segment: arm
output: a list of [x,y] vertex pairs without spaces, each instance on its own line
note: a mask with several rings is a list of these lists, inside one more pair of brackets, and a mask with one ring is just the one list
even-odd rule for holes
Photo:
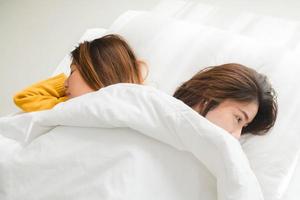
[[67,78],[65,74],[62,73],[58,75],[42,81],[35,84],[19,92],[15,95],[13,99],[16,105],[24,111],[26,112],[37,111],[41,110],[50,109],[60,102],[63,102],[67,100],[67,96],[66,98],[65,93],[64,83]]

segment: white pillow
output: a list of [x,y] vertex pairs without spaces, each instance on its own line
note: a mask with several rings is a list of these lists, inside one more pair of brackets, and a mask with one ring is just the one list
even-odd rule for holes
[[237,33],[249,37],[254,38],[259,41],[265,43],[282,45],[292,50],[296,45],[300,43],[298,36],[300,33],[300,25],[299,21],[286,18],[283,18],[252,12],[247,9],[239,9],[239,7],[230,6],[232,7],[219,5],[212,3],[205,3],[197,1],[173,0],[163,0],[151,11],[153,12],[178,19],[179,19],[203,25],[210,26]]
[[[145,60],[149,65],[149,73],[148,82],[171,94],[177,86],[205,66],[222,64],[228,62],[239,62],[254,68],[260,71],[272,73],[277,67],[278,63],[284,55],[285,50],[259,43],[252,39],[229,32],[224,31],[211,27],[196,25],[192,23],[161,16],[149,12],[129,11],[118,18],[108,31],[118,33],[124,36],[135,50],[139,57]],[[172,77],[165,77],[172,71]]]
[[[176,87],[204,67],[212,65],[216,65],[231,62],[237,62],[253,68],[260,72],[267,74],[278,94],[279,114],[277,123],[271,133],[265,136],[250,136],[243,146],[250,160],[251,165],[262,186],[263,191],[266,199],[269,200],[279,199],[282,195],[287,187],[289,180],[288,176],[291,172],[291,164],[294,160],[300,147],[293,141],[299,141],[299,136],[295,135],[295,130],[300,130],[299,124],[291,125],[295,119],[300,120],[298,115],[289,115],[295,118],[284,119],[286,113],[290,113],[293,110],[299,110],[299,103],[289,104],[290,99],[294,94],[294,90],[287,91],[286,88],[290,86],[295,81],[294,77],[299,74],[299,70],[290,64],[300,64],[291,54],[288,49],[279,46],[262,43],[250,38],[215,28],[178,20],[147,12],[129,11],[120,17],[116,21],[110,28],[108,32],[118,33],[124,36],[135,50],[138,55],[148,63],[149,69],[148,84],[153,85],[169,94],[173,93]],[[281,147],[282,148],[278,148],[279,141]],[[283,152],[279,154],[282,149]]]

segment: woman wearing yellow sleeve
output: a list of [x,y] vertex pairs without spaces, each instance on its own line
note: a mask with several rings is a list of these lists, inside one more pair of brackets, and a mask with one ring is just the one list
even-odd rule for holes
[[49,109],[59,103],[67,100],[68,99],[65,93],[65,88],[64,83],[67,78],[65,74],[59,74],[58,76],[52,77],[48,79],[35,84],[18,93],[14,96],[14,101],[16,105],[26,112],[48,109]]
[[110,34],[94,40],[90,42],[86,41],[82,43],[71,52],[72,62],[70,66],[71,70],[69,77],[66,77],[63,73],[37,83],[17,93],[14,97],[15,104],[25,112],[37,111],[41,110],[50,109],[59,103],[78,96],[91,92],[96,91],[103,87],[118,83],[131,83],[142,84],[143,82],[141,67],[142,62],[137,60],[135,55],[131,48],[121,36],[114,34]]

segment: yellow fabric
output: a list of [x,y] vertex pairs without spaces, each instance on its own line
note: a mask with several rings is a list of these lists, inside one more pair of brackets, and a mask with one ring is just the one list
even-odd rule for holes
[[42,81],[35,84],[19,92],[15,95],[13,99],[16,105],[24,111],[27,112],[38,111],[47,109],[51,109],[53,107],[58,103],[66,101],[68,99],[65,95],[65,90],[64,83],[67,78],[65,74],[62,73],[58,75]]

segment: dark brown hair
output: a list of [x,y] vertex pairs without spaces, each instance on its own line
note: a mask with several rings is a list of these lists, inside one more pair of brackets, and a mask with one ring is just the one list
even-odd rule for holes
[[140,64],[145,64],[141,61],[138,61],[132,49],[123,38],[119,35],[114,34],[110,34],[94,40],[90,42],[86,41],[82,43],[71,52],[72,61],[76,66],[85,81],[92,89],[97,90],[101,88],[112,84],[121,83],[134,83],[139,84],[143,83],[141,68]]
[[242,129],[242,134],[249,133],[257,135],[263,135],[273,127],[277,117],[277,101],[275,92],[268,80],[266,76],[259,73],[252,69],[236,63],[229,63],[224,65],[208,67],[200,71],[189,80],[182,84],[174,93],[174,97],[182,101],[189,106],[192,107],[199,104],[201,109],[199,113],[205,117],[208,112],[213,109],[226,99],[234,100],[240,102],[249,102],[256,101],[259,107],[256,115],[252,122],[249,125]]

